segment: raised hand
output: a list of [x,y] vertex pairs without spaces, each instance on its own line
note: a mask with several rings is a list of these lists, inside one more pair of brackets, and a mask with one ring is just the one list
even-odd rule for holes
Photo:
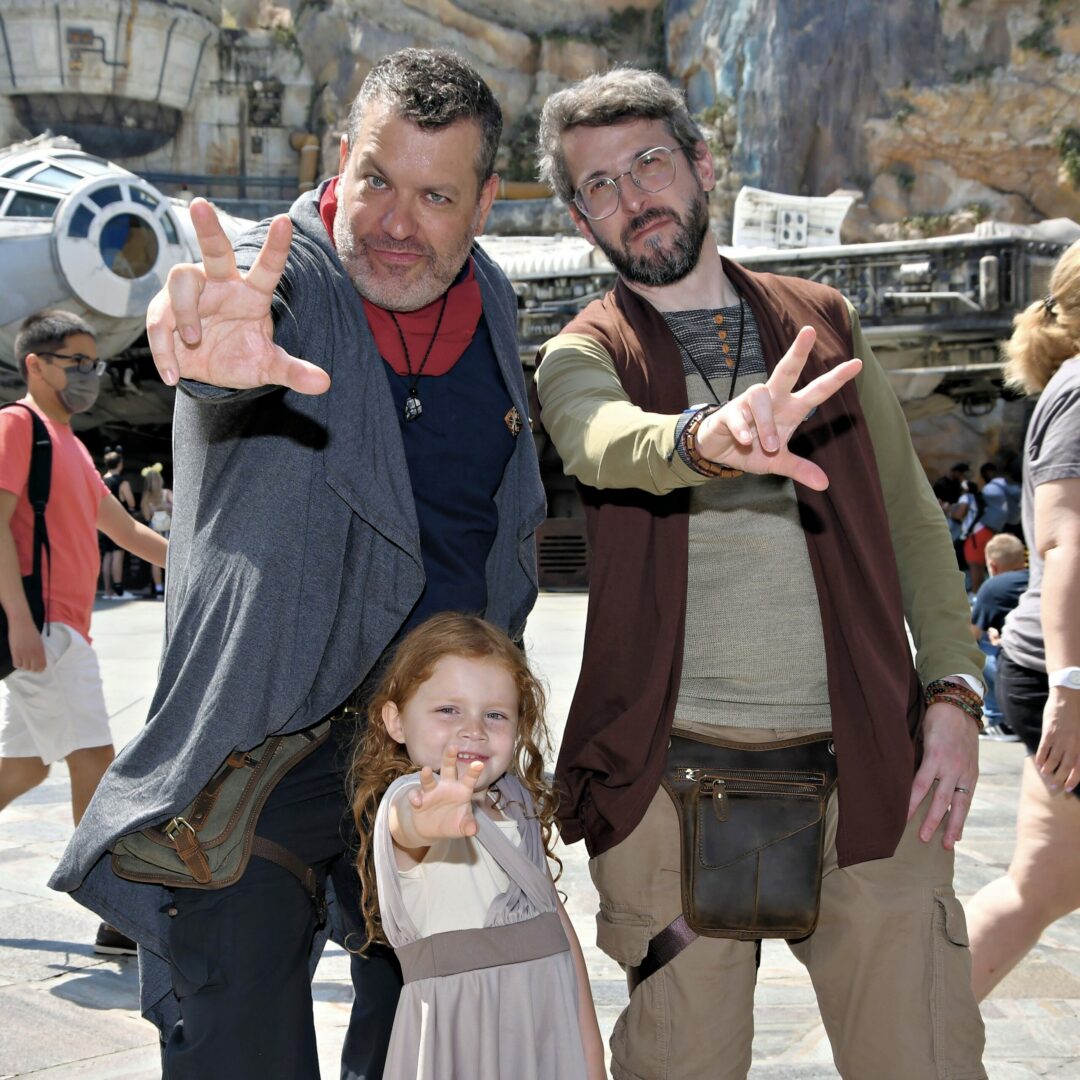
[[767,382],[753,386],[708,416],[702,423],[698,433],[698,447],[706,458],[750,473],[783,475],[814,490],[824,490],[828,485],[828,478],[819,466],[790,452],[786,447],[795,430],[815,407],[829,398],[860,372],[863,361],[856,359],[845,361],[796,392],[794,388],[812,348],[816,335],[812,327],[803,327],[789,350],[777,365]]
[[396,832],[392,819],[391,830],[394,840],[404,847],[411,849],[429,846],[436,839],[476,835],[477,827],[472,802],[477,781],[483,770],[483,761],[474,761],[459,775],[457,756],[460,747],[449,744],[444,750],[439,777],[428,766],[423,767],[420,774],[420,785],[409,789],[404,800],[407,805],[398,807]]
[[153,298],[147,312],[147,337],[161,378],[171,386],[182,377],[236,390],[266,385],[283,385],[301,393],[320,394],[329,389],[329,376],[317,366],[290,355],[274,343],[271,301],[283,271],[292,236],[292,224],[286,215],[277,216],[272,222],[262,248],[250,270],[243,274],[238,270],[232,246],[209,202],[196,198],[189,209],[203,258],[202,264],[182,264],[171,268],[166,287]]

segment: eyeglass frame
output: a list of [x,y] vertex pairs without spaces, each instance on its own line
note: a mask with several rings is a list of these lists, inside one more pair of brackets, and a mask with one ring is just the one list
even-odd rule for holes
[[[665,190],[673,184],[677,175],[677,168],[674,163],[674,154],[678,151],[687,152],[688,148],[680,143],[672,147],[659,145],[643,151],[634,157],[630,168],[614,176],[594,176],[587,179],[575,189],[573,197],[574,206],[589,221],[605,220],[615,214],[621,205],[621,188],[619,181],[624,177],[629,176],[632,182],[639,190],[651,194]],[[650,191],[639,183],[632,174],[637,161],[661,149],[672,155],[673,173],[670,181],[659,188]],[[612,183],[616,192],[616,203],[609,213],[598,216],[591,215],[584,207],[584,198],[580,193],[586,183],[594,183],[598,181],[607,181]]]
[[35,355],[61,360],[68,360],[74,363],[60,366],[65,370],[75,369],[81,374],[94,374],[100,377],[105,373],[107,365],[105,360],[94,358],[82,353],[70,354],[65,354],[41,350],[35,350]]

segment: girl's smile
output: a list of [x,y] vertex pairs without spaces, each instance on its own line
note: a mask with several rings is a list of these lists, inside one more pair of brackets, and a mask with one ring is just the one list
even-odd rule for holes
[[484,764],[475,790],[484,791],[506,772],[512,762],[517,741],[519,694],[514,678],[504,664],[495,659],[447,655],[437,662],[430,676],[401,707],[391,702],[384,705],[382,718],[387,731],[394,740],[404,744],[412,763],[439,771],[445,749],[451,745],[457,748],[457,760],[464,769],[477,760]]

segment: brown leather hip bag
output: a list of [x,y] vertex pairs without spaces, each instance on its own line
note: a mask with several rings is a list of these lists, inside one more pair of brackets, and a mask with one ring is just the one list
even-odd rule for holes
[[818,734],[756,744],[738,743],[716,736],[673,731],[668,752],[668,768],[662,783],[678,810],[681,836],[682,909],[686,925],[697,935],[745,939],[805,937],[814,930],[818,917],[825,835],[826,802],[837,781],[836,757],[831,737]]

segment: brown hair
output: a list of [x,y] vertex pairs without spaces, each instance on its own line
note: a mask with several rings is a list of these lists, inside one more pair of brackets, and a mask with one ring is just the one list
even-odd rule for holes
[[1080,353],[1080,239],[1063,252],[1052,273],[1047,297],[1034,302],[1014,317],[1012,337],[1003,345],[1006,384],[1030,395],[1039,393],[1065,361]]
[[367,723],[355,747],[349,778],[353,814],[359,837],[357,868],[361,884],[361,905],[368,941],[385,941],[379,913],[374,860],[374,823],[381,798],[396,778],[418,770],[403,747],[389,735],[382,721],[382,708],[391,701],[401,709],[432,674],[437,663],[446,656],[492,660],[504,666],[514,680],[519,696],[517,742],[509,768],[532,797],[545,851],[561,868],[561,862],[552,854],[556,804],[553,790],[544,773],[544,753],[550,742],[545,720],[545,695],[543,687],[529,669],[523,652],[498,628],[480,618],[447,612],[432,617],[411,631],[399,645],[367,708]]
[[684,148],[693,160],[707,154],[701,129],[689,113],[684,94],[657,72],[621,66],[600,74],[594,74],[548,97],[543,107],[538,133],[538,172],[541,180],[548,183],[567,205],[573,203],[574,187],[567,165],[562,142],[563,133],[574,127],[606,127],[641,119],[663,121],[678,144]]

